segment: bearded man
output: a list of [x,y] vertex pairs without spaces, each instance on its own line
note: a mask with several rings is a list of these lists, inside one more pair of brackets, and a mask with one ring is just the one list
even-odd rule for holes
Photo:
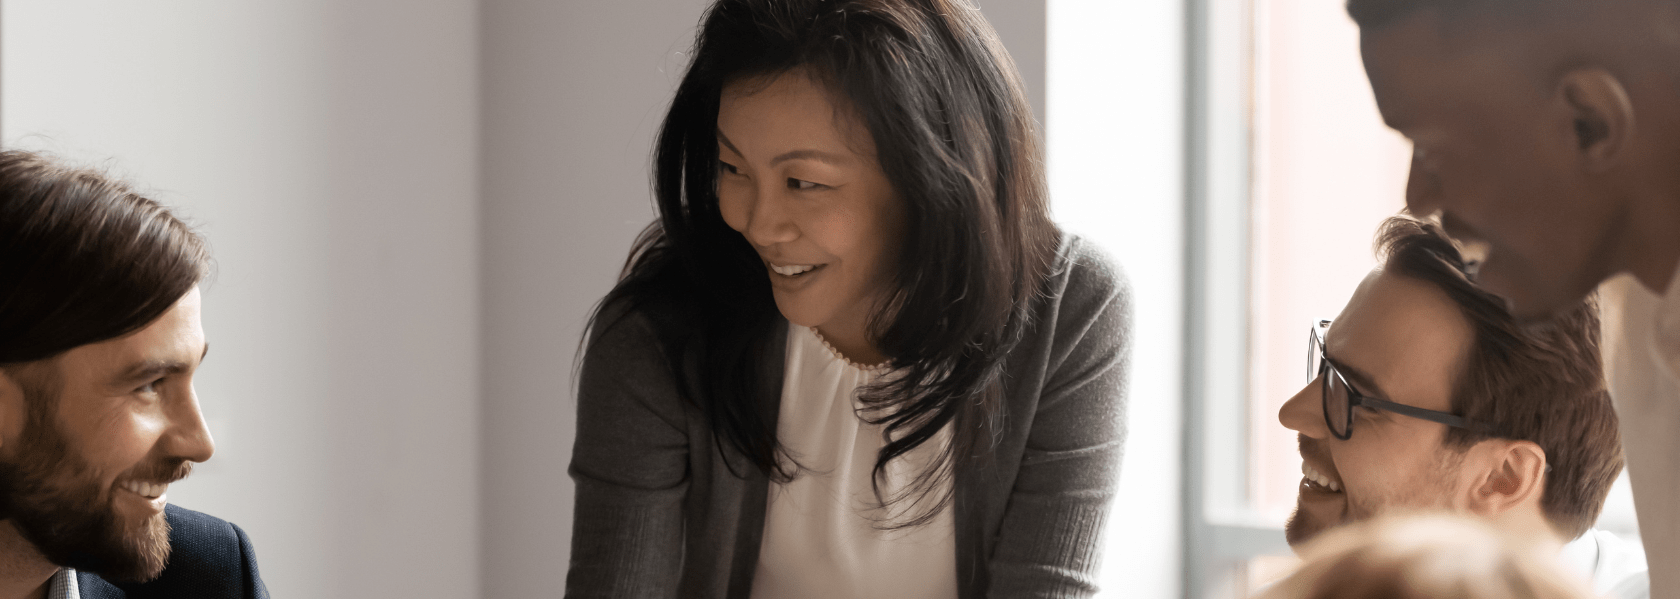
[[82,599],[140,597],[267,598],[248,538],[236,525],[166,503],[169,485],[187,476],[193,464],[210,459],[214,449],[191,382],[208,348],[200,320],[199,282],[208,271],[209,257],[205,241],[164,207],[98,172],[69,168],[29,152],[0,151],[0,598]]

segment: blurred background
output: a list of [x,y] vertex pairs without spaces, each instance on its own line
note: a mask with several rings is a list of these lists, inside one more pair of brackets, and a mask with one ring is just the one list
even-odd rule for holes
[[[652,136],[681,72],[704,0],[289,0],[284,2],[0,0],[0,142],[109,169],[177,208],[210,237],[219,271],[206,288],[205,327],[217,350],[199,374],[199,394],[219,446],[215,458],[171,491],[174,502],[240,523],[255,541],[264,577],[276,597],[504,598],[559,595],[567,565],[573,488],[565,473],[574,432],[571,364],[588,310],[612,285],[633,237],[652,217],[647,175]],[[1300,477],[1293,436],[1276,422],[1276,409],[1306,382],[1305,333],[1310,319],[1333,316],[1374,262],[1369,245],[1378,222],[1401,207],[1409,145],[1379,121],[1358,59],[1357,32],[1336,0],[977,0],[1021,69],[1047,140],[1054,209],[1060,223],[1103,244],[1127,269],[1138,298],[1128,449],[1104,553],[1104,597],[1238,597],[1291,566],[1281,532]],[[1600,526],[1629,537],[1636,533],[1625,481],[1614,490]]]

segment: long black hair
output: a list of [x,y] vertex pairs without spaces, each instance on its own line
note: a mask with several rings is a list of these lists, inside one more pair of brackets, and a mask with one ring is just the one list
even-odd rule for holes
[[[656,144],[653,182],[659,217],[637,240],[619,283],[594,314],[639,312],[651,318],[663,353],[686,398],[702,409],[717,437],[774,480],[787,481],[799,473],[776,440],[775,427],[755,395],[765,375],[761,370],[781,321],[761,260],[746,240],[724,222],[717,203],[717,128],[721,91],[729,83],[803,69],[860,117],[875,142],[878,162],[906,208],[907,225],[889,297],[869,320],[869,337],[898,372],[861,392],[863,418],[885,427],[886,441],[873,470],[879,500],[892,503],[905,498],[922,507],[905,526],[923,523],[949,505],[951,492],[929,493],[951,477],[958,460],[985,458],[1003,429],[1003,361],[1028,326],[1028,305],[1048,277],[1061,235],[1048,217],[1041,144],[1015,67],[976,7],[963,0],[718,0],[702,19],[691,62],[670,106]],[[938,461],[892,498],[878,493],[887,462],[930,440],[949,423],[953,432]]]

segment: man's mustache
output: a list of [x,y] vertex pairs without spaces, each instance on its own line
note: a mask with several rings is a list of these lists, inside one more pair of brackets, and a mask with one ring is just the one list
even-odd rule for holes
[[118,477],[118,481],[127,481],[131,480],[150,483],[165,484],[173,483],[189,476],[193,466],[193,462],[182,458],[168,458],[160,460],[144,462],[135,466],[122,476]]
[[1303,460],[1327,465],[1330,461],[1326,451],[1323,446],[1321,441],[1308,437],[1303,434],[1298,434],[1298,451]]

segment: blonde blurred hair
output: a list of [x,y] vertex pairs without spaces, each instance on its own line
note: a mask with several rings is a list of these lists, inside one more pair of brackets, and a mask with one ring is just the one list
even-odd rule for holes
[[1449,515],[1383,517],[1338,528],[1305,545],[1300,552],[1305,564],[1296,572],[1256,597],[1260,599],[1587,599],[1594,597],[1580,581],[1563,571],[1555,555],[1545,555],[1540,548],[1518,545],[1485,523]]

